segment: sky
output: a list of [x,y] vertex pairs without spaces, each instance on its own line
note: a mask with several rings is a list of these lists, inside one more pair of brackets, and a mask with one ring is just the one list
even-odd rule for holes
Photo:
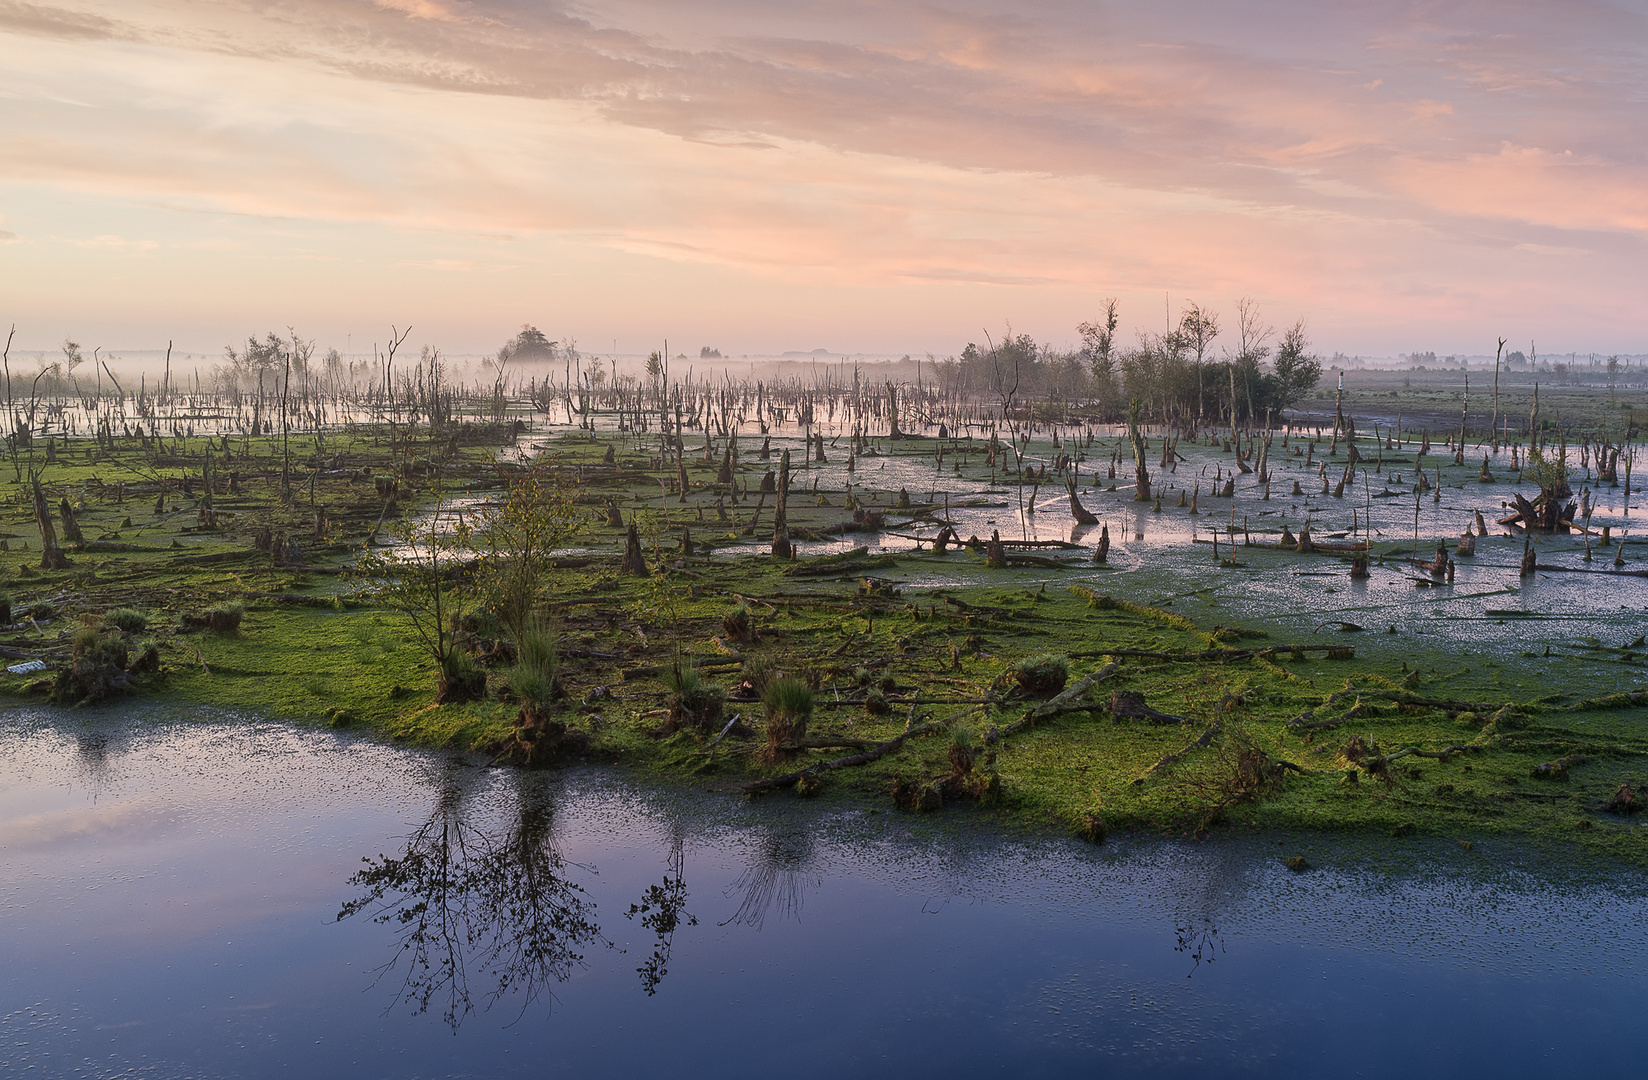
[[804,349],[945,355],[1008,330],[1067,345],[1108,296],[1119,299],[1123,337],[1157,330],[1189,301],[1220,311],[1229,330],[1238,298],[1251,297],[1278,327],[1302,318],[1322,354],[1492,353],[1498,336],[1542,352],[1648,352],[1648,2],[1283,3],[1218,0],[956,2],[727,0],[0,0],[0,330],[15,321],[18,349],[51,349],[65,337],[108,348],[211,351],[271,328],[360,352],[398,326],[452,354],[490,352],[525,322],[591,353],[717,348],[731,356]]

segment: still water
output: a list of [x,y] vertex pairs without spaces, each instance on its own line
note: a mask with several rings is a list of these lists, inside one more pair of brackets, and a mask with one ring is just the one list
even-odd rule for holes
[[[1471,850],[1405,839],[1356,848],[1307,837],[1178,842],[1115,840],[1101,847],[977,828],[962,811],[922,819],[778,797],[747,805],[725,795],[645,787],[599,766],[534,776],[485,768],[484,760],[393,748],[353,736],[209,712],[137,707],[77,714],[14,708],[0,716],[0,1076],[320,1077],[853,1075],[890,1069],[902,1076],[1177,1075],[1595,1075],[1642,1061],[1648,875],[1615,868],[1550,869],[1535,855],[1489,841]],[[1294,875],[1280,860],[1301,851],[1316,868]]]

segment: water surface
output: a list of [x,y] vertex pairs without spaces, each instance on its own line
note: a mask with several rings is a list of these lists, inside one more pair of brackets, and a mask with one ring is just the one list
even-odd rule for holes
[[[1489,841],[1470,851],[1413,839],[1352,846],[1298,836],[1175,842],[1117,839],[1103,846],[982,829],[966,811],[919,818],[777,797],[746,804],[721,794],[645,787],[598,765],[555,775],[485,769],[481,761],[209,711],[135,706],[86,714],[12,708],[0,720],[0,1074],[21,1076],[406,1077],[525,1075],[818,1076],[889,1067],[901,1075],[1313,1075],[1598,1073],[1640,1062],[1648,1041],[1641,1023],[1645,875],[1616,868],[1547,868],[1533,854]],[[1301,851],[1316,868],[1294,875],[1280,860]]]

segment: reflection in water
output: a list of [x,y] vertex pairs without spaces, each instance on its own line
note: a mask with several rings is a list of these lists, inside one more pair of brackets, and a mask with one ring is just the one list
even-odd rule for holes
[[338,920],[369,911],[374,922],[397,927],[396,955],[379,970],[379,978],[406,962],[402,999],[421,1013],[439,1000],[444,1020],[455,1029],[474,1007],[469,984],[471,969],[487,984],[482,997],[487,1008],[511,991],[522,995],[522,1011],[555,983],[564,981],[584,959],[582,950],[603,940],[584,889],[563,877],[564,862],[553,841],[551,804],[544,784],[518,786],[516,813],[510,825],[492,834],[465,820],[462,786],[451,772],[444,778],[436,808],[399,857],[380,856],[349,880],[366,891],[341,907]]
[[672,838],[671,852],[665,876],[661,884],[649,886],[638,904],[631,904],[625,918],[633,919],[639,914],[643,926],[653,931],[657,938],[651,957],[638,970],[645,993],[651,997],[667,971],[675,929],[684,921],[687,926],[697,926],[697,919],[683,909],[688,895],[684,882],[684,837],[678,830]]
[[733,916],[720,925],[736,924],[749,925],[758,930],[763,926],[768,912],[776,908],[781,918],[799,918],[804,903],[806,890],[822,884],[822,874],[807,867],[812,855],[812,836],[806,832],[798,830],[782,833],[767,832],[757,842],[755,856],[728,890],[728,894],[742,891],[742,901]]
[[1243,904],[1242,898],[1249,888],[1252,867],[1250,860],[1228,849],[1214,848],[1206,853],[1199,869],[1197,886],[1180,890],[1179,914],[1175,918],[1175,951],[1189,955],[1194,964],[1186,977],[1190,979],[1201,964],[1214,962],[1218,955],[1227,952],[1217,922],[1221,914],[1236,910]]
[[1176,943],[1175,952],[1188,953],[1193,962],[1191,972],[1187,973],[1186,978],[1191,978],[1198,967],[1204,962],[1211,964],[1216,960],[1215,953],[1223,953],[1225,949],[1218,928],[1208,916],[1198,922],[1177,924],[1175,928]]
[[[108,736],[100,730],[80,730],[76,736],[76,747],[78,760],[93,803],[98,803],[112,776],[111,748]],[[125,749],[125,745],[118,745],[112,749],[115,757]]]

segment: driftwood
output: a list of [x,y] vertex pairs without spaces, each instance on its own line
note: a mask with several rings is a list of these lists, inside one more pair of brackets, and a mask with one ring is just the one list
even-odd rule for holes
[[[1371,708],[1371,702],[1380,701],[1396,705],[1429,708],[1452,713],[1474,712],[1500,714],[1517,706],[1502,702],[1478,702],[1428,698],[1402,691],[1371,689],[1355,690],[1347,686],[1287,723],[1288,729],[1296,731],[1312,731],[1328,729],[1363,715]],[[1316,720],[1317,714],[1353,697],[1357,699],[1350,709],[1337,716],[1322,720]],[[1648,692],[1641,692],[1642,702],[1648,704]]]
[[[940,721],[930,721],[912,726],[908,730],[881,743],[868,746],[859,753],[813,765],[790,773],[742,785],[741,790],[748,795],[795,786],[803,777],[871,763],[897,750],[911,738],[927,734],[953,724],[964,718],[986,710],[997,703],[994,698],[985,703]],[[1079,700],[1092,686],[1113,676],[1119,668],[1111,664],[1079,681],[1054,698],[1037,706],[1016,722],[994,732],[994,739],[1004,738],[1061,713],[1098,708],[1096,703],[1084,703]],[[857,741],[830,739],[819,742],[834,745],[856,745]]]

